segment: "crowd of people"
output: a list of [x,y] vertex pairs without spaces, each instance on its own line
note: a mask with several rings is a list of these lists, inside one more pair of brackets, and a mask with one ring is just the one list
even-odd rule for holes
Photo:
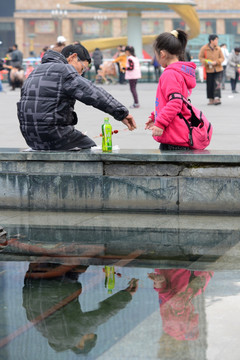
[[[99,75],[105,80],[107,72],[114,76],[118,68],[118,81],[122,86],[128,82],[134,103],[128,108],[137,110],[140,106],[137,84],[142,75],[140,63],[133,46],[119,46],[116,53],[111,61],[104,62],[104,58],[100,49],[96,48],[91,55],[79,41],[67,46],[65,36],[59,36],[55,45],[44,47],[40,56],[41,62],[35,69],[30,62],[24,73],[23,66],[23,55],[16,44],[9,49],[4,61],[1,65],[3,69],[7,69],[9,83],[13,91],[18,85],[21,89],[21,98],[18,104],[18,116],[22,133],[28,145],[35,150],[69,150],[77,148],[90,148],[96,145],[95,142],[74,128],[78,118],[74,110],[74,104],[76,100],[92,106],[111,115],[117,120],[121,121],[131,130],[136,129],[136,122],[125,106],[103,89],[98,87]],[[196,66],[187,47],[188,36],[185,31],[179,29],[169,32],[164,32],[157,37],[153,45],[154,55],[151,63],[154,68],[155,76],[158,83],[156,94],[156,105],[146,124],[146,130],[150,130],[154,139],[159,143],[161,150],[189,149],[189,137],[188,130],[179,116],[180,111],[186,119],[190,118],[190,111],[181,99],[170,97],[175,93],[181,94],[182,98],[188,98],[196,84]],[[236,88],[239,77],[240,57],[240,47],[235,47],[230,54],[225,43],[218,47],[218,35],[210,34],[208,43],[202,46],[199,53],[199,59],[205,71],[208,105],[221,105],[221,90],[225,89],[226,78],[230,79],[231,89],[234,94],[238,92]],[[92,63],[95,69],[95,84],[84,77],[84,73],[89,70]],[[25,108],[38,109],[38,113],[26,114]],[[36,92],[41,88],[41,92],[48,101],[43,102]],[[39,74],[47,74],[49,82],[45,83],[45,77]],[[36,94],[32,92],[32,84],[35,84]],[[60,78],[65,80],[56,82],[56,78]]]

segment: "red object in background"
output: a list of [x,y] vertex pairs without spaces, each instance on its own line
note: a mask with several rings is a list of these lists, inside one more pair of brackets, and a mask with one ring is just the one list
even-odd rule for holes
[[207,21],[206,24],[206,26],[211,26],[212,23],[209,21]]
[[232,24],[235,28],[237,26],[237,22],[235,21],[233,21]]
[[35,24],[35,22],[36,21],[33,20],[29,21],[29,25],[32,26],[36,25]]
[[151,61],[152,58],[153,57],[144,50],[142,50],[143,59],[150,59]]

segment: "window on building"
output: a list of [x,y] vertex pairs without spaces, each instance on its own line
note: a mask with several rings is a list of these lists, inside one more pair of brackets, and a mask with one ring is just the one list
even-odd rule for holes
[[159,34],[163,32],[164,30],[164,23],[162,19],[143,19],[142,22],[142,34],[145,35],[150,35]]
[[240,20],[238,19],[226,19],[225,22],[225,26],[226,32],[227,34],[240,35]]
[[173,28],[175,29],[179,29],[186,30],[186,23],[181,19],[173,19]]
[[200,19],[200,33],[203,34],[212,34],[216,33],[216,20],[214,19]]
[[74,20],[74,26],[73,24],[74,32],[74,40],[78,41],[79,40],[89,39],[93,38],[102,37],[111,37],[112,35],[112,20],[110,19],[82,19],[80,20]]

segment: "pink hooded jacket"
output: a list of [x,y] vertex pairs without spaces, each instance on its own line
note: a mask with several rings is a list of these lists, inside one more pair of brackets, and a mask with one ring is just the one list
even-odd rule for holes
[[150,117],[155,121],[155,125],[165,130],[161,136],[155,136],[154,139],[160,143],[189,147],[189,131],[185,122],[177,115],[180,111],[186,119],[190,119],[190,112],[180,99],[169,100],[169,95],[176,92],[181,93],[184,97],[188,98],[196,84],[195,72],[196,66],[193,62],[183,62],[179,61],[168,66],[164,71],[160,77],[156,95],[155,110],[155,116],[153,112]]

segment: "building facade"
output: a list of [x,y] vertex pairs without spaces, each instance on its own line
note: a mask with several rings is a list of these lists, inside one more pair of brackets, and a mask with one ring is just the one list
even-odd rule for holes
[[[75,41],[81,41],[86,39],[106,37],[116,37],[125,36],[127,32],[127,16],[125,11],[107,11],[89,8],[71,4],[69,0],[54,0],[50,1],[42,0],[8,0],[5,10],[1,10],[0,17],[0,40],[2,43],[0,46],[0,57],[4,56],[9,46],[17,43],[20,50],[24,52],[24,57],[28,57],[30,53],[39,56],[44,46],[48,45],[55,44],[58,35],[64,35],[68,43]],[[208,34],[212,33],[216,33],[222,37],[222,42],[226,42],[230,48],[240,44],[240,2],[236,0],[229,0],[228,2],[221,0],[196,0],[196,9],[200,20],[201,28],[201,35],[190,42],[192,50],[196,52],[200,45],[207,41]],[[142,13],[142,35],[152,35],[178,28],[186,29],[186,24],[177,14],[170,10],[165,11],[145,12]]]

